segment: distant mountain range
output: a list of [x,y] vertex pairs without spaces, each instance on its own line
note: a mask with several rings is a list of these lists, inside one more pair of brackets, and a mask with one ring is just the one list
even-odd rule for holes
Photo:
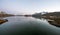
[[46,14],[38,13],[31,15],[34,17],[35,17],[39,18],[43,16],[60,16],[60,12],[51,12],[49,13],[44,13]]
[[42,16],[60,16],[60,12],[50,12],[52,13],[43,14]]
[[36,13],[31,16],[38,18],[42,16],[44,14],[49,13],[47,12],[39,12],[41,13]]

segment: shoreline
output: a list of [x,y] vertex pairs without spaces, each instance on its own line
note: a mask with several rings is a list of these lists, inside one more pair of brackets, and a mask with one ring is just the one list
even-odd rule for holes
[[3,19],[1,20],[0,18],[0,24],[2,24],[8,21],[7,19]]
[[[50,22],[48,23],[57,27],[60,27],[60,20],[58,19],[52,19],[54,20],[51,19],[46,21]],[[50,21],[51,20],[53,21]]]
[[[60,18],[57,18],[53,17],[55,18],[45,17],[41,17],[47,20],[49,24],[53,25],[57,27],[60,27]],[[38,17],[39,19],[41,18],[39,17]],[[35,18],[37,18],[36,16]]]

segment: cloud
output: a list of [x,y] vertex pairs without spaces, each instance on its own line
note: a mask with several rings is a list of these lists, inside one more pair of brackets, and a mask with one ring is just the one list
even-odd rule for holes
[[57,0],[47,0],[49,1],[45,0],[0,0],[0,9],[8,12],[8,13],[21,14],[32,14],[37,12],[48,11],[52,12],[53,11],[58,11],[60,8],[60,1],[59,0],[55,1]]

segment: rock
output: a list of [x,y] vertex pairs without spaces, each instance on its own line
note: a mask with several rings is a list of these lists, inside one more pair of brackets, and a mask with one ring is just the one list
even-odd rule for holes
[[57,26],[55,27],[60,27],[60,24],[57,24],[59,23],[54,20],[52,20],[48,21],[50,20],[47,21],[52,25]]
[[0,19],[0,24],[2,24],[8,21],[7,19]]

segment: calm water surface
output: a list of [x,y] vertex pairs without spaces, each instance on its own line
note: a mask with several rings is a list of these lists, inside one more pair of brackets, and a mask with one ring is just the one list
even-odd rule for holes
[[5,23],[0,25],[0,35],[60,35],[60,28],[58,27],[54,27],[56,26],[51,25],[44,19],[39,19],[31,17],[18,16],[13,16],[15,17],[9,17],[5,18],[8,19],[8,22]]

